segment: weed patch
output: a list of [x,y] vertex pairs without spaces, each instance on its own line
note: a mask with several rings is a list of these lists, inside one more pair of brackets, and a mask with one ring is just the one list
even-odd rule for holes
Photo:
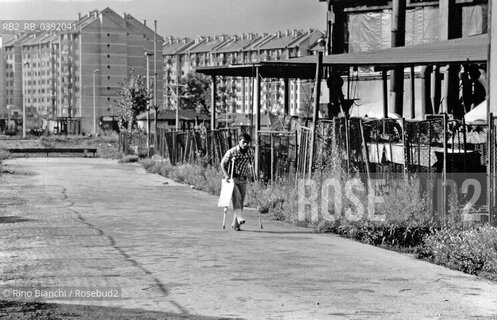
[[136,155],[127,155],[125,156],[124,156],[117,162],[122,163],[130,163],[137,162],[139,161],[139,157]]
[[203,161],[193,164],[183,164],[176,166],[171,165],[168,160],[160,160],[144,159],[141,163],[148,172],[159,174],[169,178],[179,183],[189,184],[196,189],[204,191],[214,195],[219,195],[221,187],[221,180],[223,177],[221,170],[216,166],[212,166]]
[[467,230],[444,228],[426,237],[422,246],[417,249],[417,254],[419,258],[425,259],[434,263],[475,275],[488,274],[497,275],[497,228],[486,225],[478,228]]

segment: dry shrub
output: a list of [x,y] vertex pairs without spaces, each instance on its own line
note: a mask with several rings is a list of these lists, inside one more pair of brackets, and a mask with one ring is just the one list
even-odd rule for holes
[[427,259],[432,262],[446,266],[450,268],[477,275],[483,273],[493,274],[494,278],[497,274],[497,228],[487,225],[469,230],[462,230],[447,228],[442,229],[435,233],[426,237],[423,244],[417,251],[418,257]]

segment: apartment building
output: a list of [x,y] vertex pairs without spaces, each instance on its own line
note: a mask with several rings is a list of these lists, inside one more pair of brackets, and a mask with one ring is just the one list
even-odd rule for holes
[[[249,47],[258,43],[268,36],[267,34],[259,35],[255,35],[248,33],[250,34],[234,35],[225,43],[220,47],[212,52],[214,58],[218,65],[239,64],[250,63],[251,59]],[[252,78],[236,77],[219,77],[220,86],[223,87],[232,93],[231,97],[227,97],[229,101],[227,111],[232,113],[236,112],[243,113],[249,113],[251,106],[253,103],[253,96],[254,82]]]
[[[252,49],[252,55],[258,57],[259,61],[271,61],[299,57],[312,54],[311,49],[324,34],[320,31],[311,29],[307,31],[297,30],[288,30],[285,32],[278,32],[262,43]],[[289,82],[290,87],[289,108],[290,115],[297,115],[302,113],[302,110],[307,110],[312,103],[312,82],[298,79],[291,79]],[[261,88],[261,106],[266,110],[273,112],[282,112],[284,107],[284,83],[282,79],[264,79]]]
[[2,69],[0,75],[0,99],[2,103],[2,115],[7,113],[6,107],[15,108],[16,105],[21,110],[23,102],[22,81],[22,50],[21,45],[23,41],[29,38],[28,34],[23,36],[6,39],[2,44],[2,50],[0,50],[0,56],[4,63],[1,63]]
[[[274,34],[246,34],[230,36],[223,35],[214,37],[198,37],[194,40],[186,39],[166,42],[163,49],[165,74],[176,75],[165,78],[164,89],[175,86],[181,78],[190,72],[195,72],[196,67],[207,66],[220,66],[234,64],[243,64],[291,58],[312,54],[311,49],[323,35],[322,31],[314,30],[289,30],[285,32],[278,32]],[[217,85],[220,96],[220,107],[222,111],[246,113],[254,112],[253,105],[255,100],[254,83],[254,78],[232,77],[217,77]],[[261,88],[261,105],[265,110],[273,112],[283,111],[284,99],[284,83],[282,79],[264,79]],[[312,84],[296,79],[290,81],[290,115],[298,115],[302,106],[311,103]]]
[[[109,8],[100,11],[94,10],[83,16],[79,15],[72,29],[55,33],[39,32],[28,34],[20,34],[3,44],[0,51],[6,68],[0,75],[1,95],[4,102],[0,108],[5,109],[8,105],[20,109],[25,105],[27,110],[32,110],[34,115],[47,120],[66,118],[79,120],[81,132],[89,133],[93,132],[94,121],[98,124],[100,117],[114,115],[115,111],[113,107],[118,96],[120,85],[126,78],[130,68],[134,68],[136,74],[146,75],[148,60],[149,78],[157,80],[157,104],[162,105],[163,61],[161,51],[163,39],[143,23],[128,14],[120,15]],[[156,67],[157,76],[153,75]]]
[[163,107],[167,109],[176,109],[176,99],[177,85],[182,77],[186,74],[184,69],[180,67],[184,64],[180,61],[183,56],[180,54],[189,47],[193,45],[194,40],[187,38],[181,39],[170,37],[165,40],[162,50],[164,74],[163,89],[164,94],[163,103]]

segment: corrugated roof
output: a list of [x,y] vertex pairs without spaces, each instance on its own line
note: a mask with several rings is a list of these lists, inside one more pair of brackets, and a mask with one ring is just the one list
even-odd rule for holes
[[[363,66],[391,67],[401,65],[407,66],[416,65],[442,64],[471,62],[478,63],[485,63],[487,59],[488,35],[480,35],[470,37],[410,46],[393,48],[372,52],[366,52],[351,54],[328,55],[323,57],[323,65]],[[317,60],[317,56],[306,56],[299,58],[262,62],[256,64],[234,65],[215,67],[199,67],[196,71],[207,75],[228,76],[256,77],[256,67],[258,67],[260,76],[267,78],[289,78],[314,79]]]
[[236,65],[232,65],[216,67],[196,67],[196,73],[202,73],[207,75],[224,76],[256,77],[257,68],[259,68],[259,74],[264,78],[288,78],[311,79],[315,79],[315,64],[306,64],[287,66],[289,65],[283,64],[276,65],[269,63],[262,64],[256,63],[257,64]]
[[[352,54],[343,54],[323,56],[323,65],[364,66],[383,66],[387,67],[397,65],[417,65],[440,64],[472,62],[486,62],[487,58],[488,40],[488,35],[484,34],[470,37],[454,39],[410,46],[393,48],[376,51],[364,52]],[[276,61],[272,61],[271,64],[286,64],[290,65],[299,64],[315,64],[317,60],[316,56],[307,56],[299,58]]]
[[[188,110],[179,110],[179,116],[180,120],[194,120],[197,116],[199,121],[205,120],[209,120],[210,116],[204,114],[198,113],[194,110]],[[158,120],[176,120],[176,110],[161,110],[158,114]],[[145,120],[148,113],[144,112],[137,116],[137,120]],[[151,109],[149,114],[152,121],[154,118],[155,110]]]

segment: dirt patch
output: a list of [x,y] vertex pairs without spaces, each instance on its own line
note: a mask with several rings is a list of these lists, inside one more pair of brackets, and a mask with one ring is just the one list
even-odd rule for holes
[[52,320],[63,319],[89,319],[93,320],[104,319],[167,319],[171,320],[188,319],[204,320],[217,319],[230,319],[228,318],[217,318],[202,316],[175,314],[163,312],[148,311],[136,309],[129,309],[110,307],[106,307],[82,305],[75,305],[33,302],[5,301],[0,301],[0,318],[5,319],[19,320],[36,319],[48,319]]

